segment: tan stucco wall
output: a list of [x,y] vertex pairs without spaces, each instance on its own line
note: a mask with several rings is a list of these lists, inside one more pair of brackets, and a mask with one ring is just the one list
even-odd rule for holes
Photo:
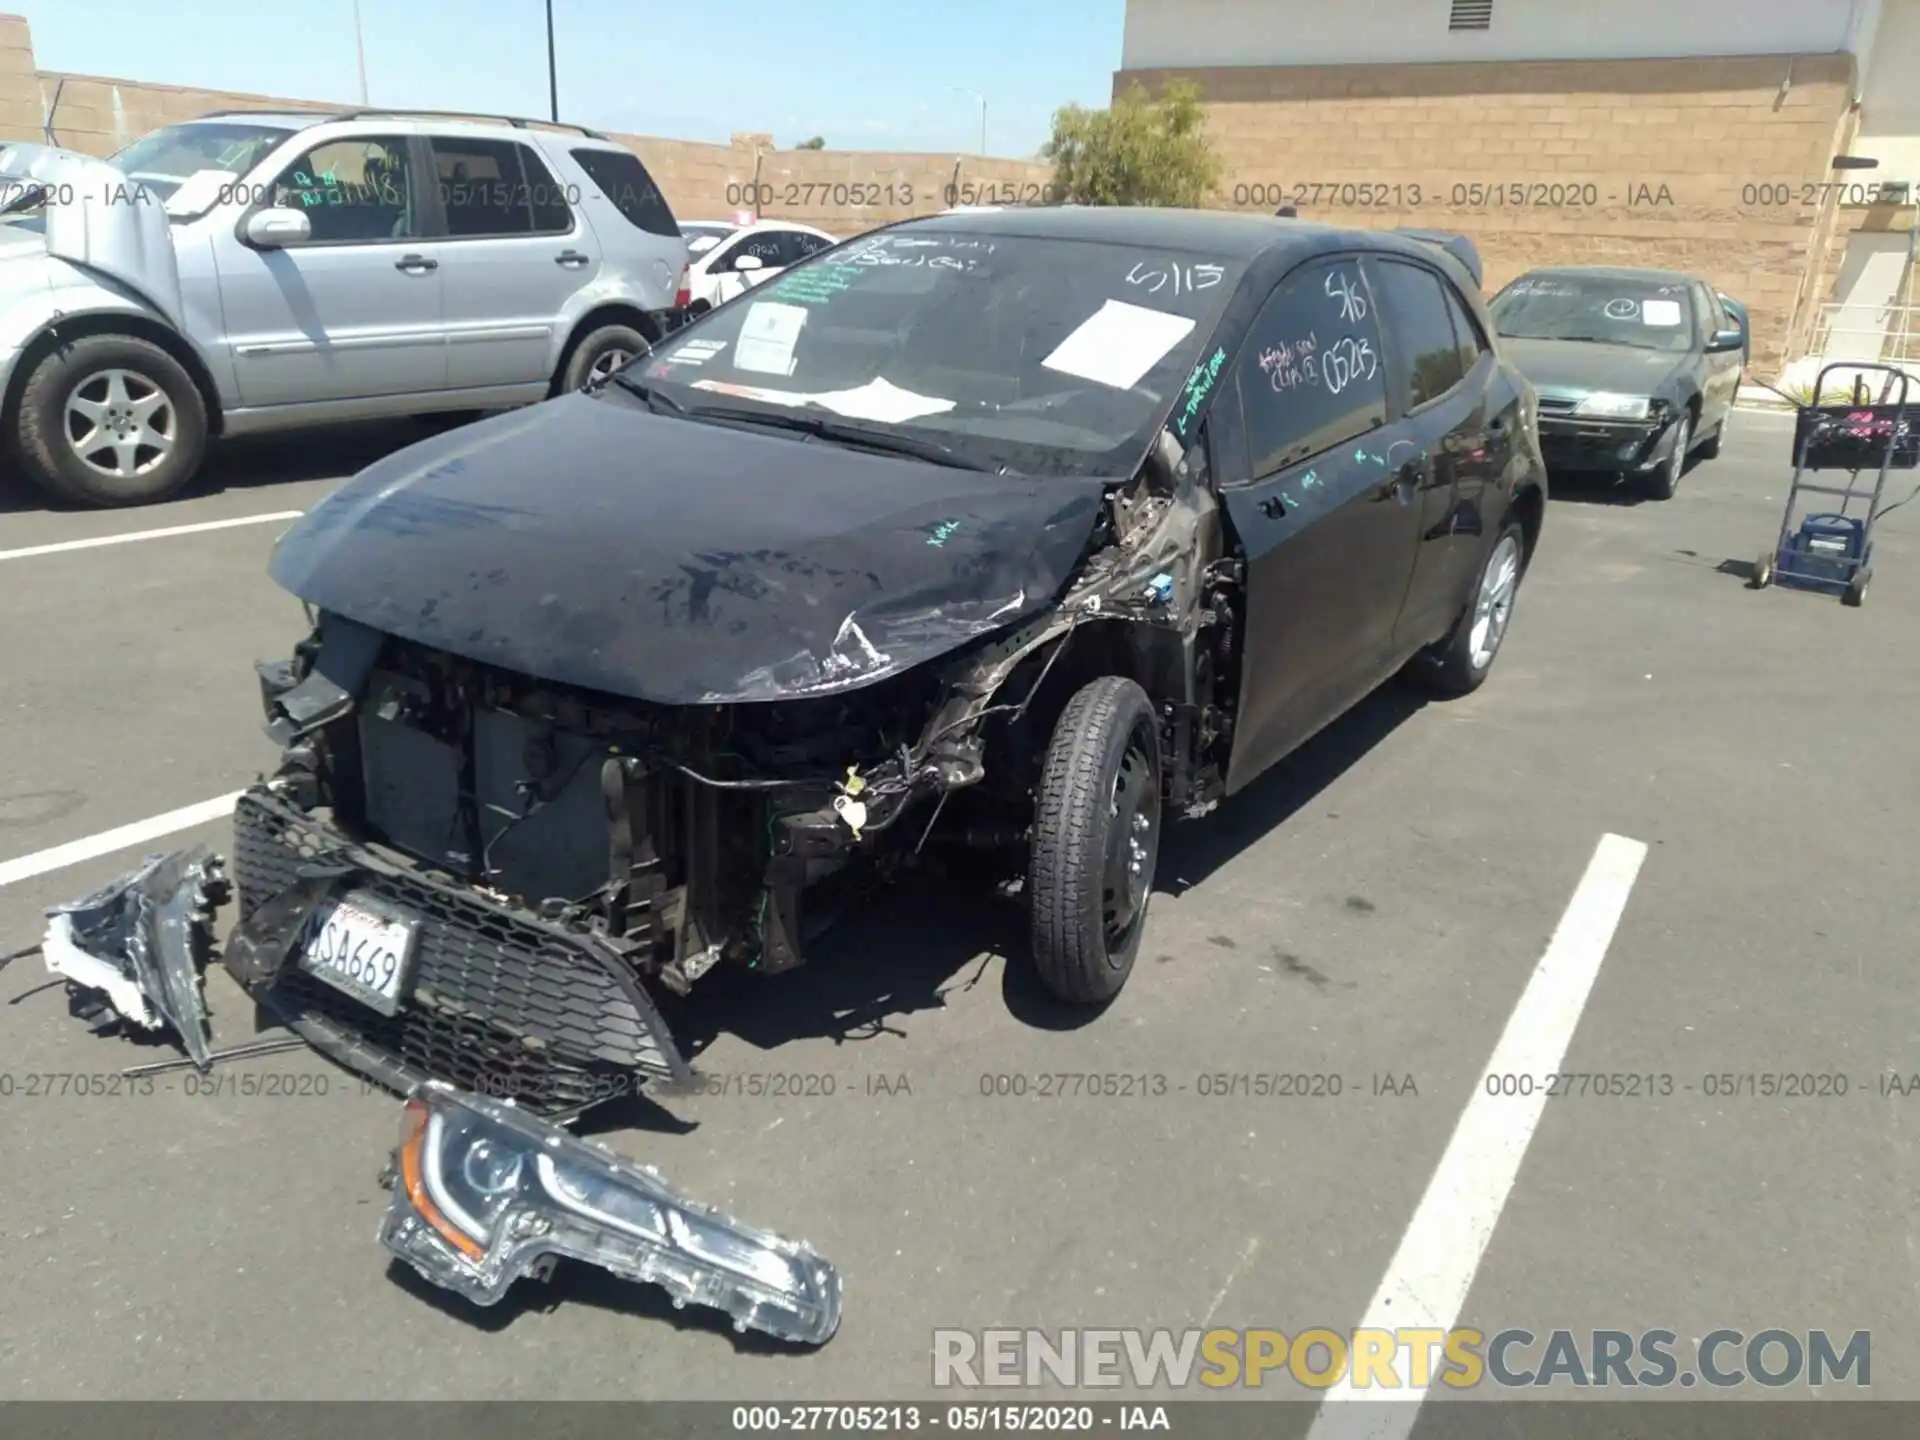
[[[1756,369],[1778,365],[1796,333],[1795,311],[1824,299],[1832,281],[1831,238],[1859,220],[1823,191],[1824,202],[1802,206],[1803,186],[1862,175],[1829,175],[1830,159],[1852,135],[1850,55],[1797,57],[1786,90],[1787,57],[1343,66],[1119,72],[1116,93],[1136,79],[1152,90],[1173,78],[1199,85],[1230,179],[1225,205],[1272,212],[1277,185],[1305,218],[1380,225],[1424,225],[1472,234],[1486,261],[1490,288],[1533,266],[1551,263],[1669,266],[1701,274],[1753,309]],[[1455,185],[1524,186],[1524,205],[1455,206]],[[1762,184],[1789,186],[1788,204],[1744,203],[1744,187]],[[1598,204],[1554,204],[1553,187],[1590,186]],[[1386,203],[1359,204],[1363,183]]]

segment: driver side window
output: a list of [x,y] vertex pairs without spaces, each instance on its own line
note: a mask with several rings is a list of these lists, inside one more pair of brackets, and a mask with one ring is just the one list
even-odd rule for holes
[[403,137],[372,137],[323,142],[295,161],[272,183],[269,205],[299,210],[309,217],[312,244],[374,243],[420,236],[408,140]]

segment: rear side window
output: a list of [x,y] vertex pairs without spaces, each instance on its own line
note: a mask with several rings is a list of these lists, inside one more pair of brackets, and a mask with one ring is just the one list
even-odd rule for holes
[[575,161],[627,221],[637,228],[656,235],[679,237],[681,233],[671,209],[638,156],[628,151],[577,149],[570,152]]
[[1391,260],[1371,260],[1369,264],[1377,296],[1394,341],[1393,362],[1400,375],[1411,408],[1417,408],[1446,394],[1464,378],[1465,370],[1446,294],[1439,278],[1423,267]]
[[1358,264],[1350,259],[1310,264],[1281,283],[1251,327],[1237,373],[1253,475],[1264,476],[1372,430],[1386,422],[1386,388],[1375,305]]
[[443,136],[430,139],[448,235],[459,238],[502,237],[566,233],[574,227],[567,195],[540,158],[525,145],[509,141]]

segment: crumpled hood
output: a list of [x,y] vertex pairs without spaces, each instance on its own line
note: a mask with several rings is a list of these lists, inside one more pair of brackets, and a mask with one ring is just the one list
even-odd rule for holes
[[602,398],[573,394],[430,439],[377,462],[312,510],[280,540],[269,567],[274,581],[310,604],[389,634],[515,672],[659,704],[753,702],[852,689],[915,666],[1048,607],[1073,575],[1102,505],[1100,482],[995,476],[845,449],[797,435],[754,432],[651,413],[616,391]]
[[1612,344],[1534,339],[1501,338],[1499,350],[1530,380],[1542,396],[1578,398],[1600,391],[1657,397],[1666,393],[1666,387],[1686,361],[1687,355]]
[[47,255],[119,282],[181,329],[185,323],[177,260],[168,216],[160,198],[105,160],[61,148],[23,142],[0,144],[0,186],[13,199],[32,181],[52,186],[58,198],[31,227],[17,222],[0,228],[8,232],[8,252],[26,243],[17,237],[30,232]]

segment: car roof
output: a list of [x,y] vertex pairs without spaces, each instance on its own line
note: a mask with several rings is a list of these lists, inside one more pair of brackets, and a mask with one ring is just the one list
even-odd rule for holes
[[903,230],[920,227],[1007,237],[1050,238],[1207,252],[1247,261],[1279,252],[1296,260],[1327,251],[1356,248],[1373,249],[1432,261],[1437,252],[1431,245],[1388,231],[1362,229],[1249,213],[1154,207],[1104,206],[1049,206],[949,212],[907,221],[890,228]]
[[364,107],[322,110],[222,109],[177,123],[186,124],[221,124],[246,123],[285,129],[291,133],[324,124],[357,122],[376,123],[404,133],[413,133],[423,127],[492,132],[511,131],[526,135],[544,134],[558,139],[563,131],[574,148],[593,148],[631,154],[630,149],[598,131],[566,123],[473,113],[398,108]]
[[1669,283],[1708,283],[1694,274],[1667,269],[1618,266],[1546,266],[1529,269],[1516,279],[1542,275],[1627,281],[1659,281]]

